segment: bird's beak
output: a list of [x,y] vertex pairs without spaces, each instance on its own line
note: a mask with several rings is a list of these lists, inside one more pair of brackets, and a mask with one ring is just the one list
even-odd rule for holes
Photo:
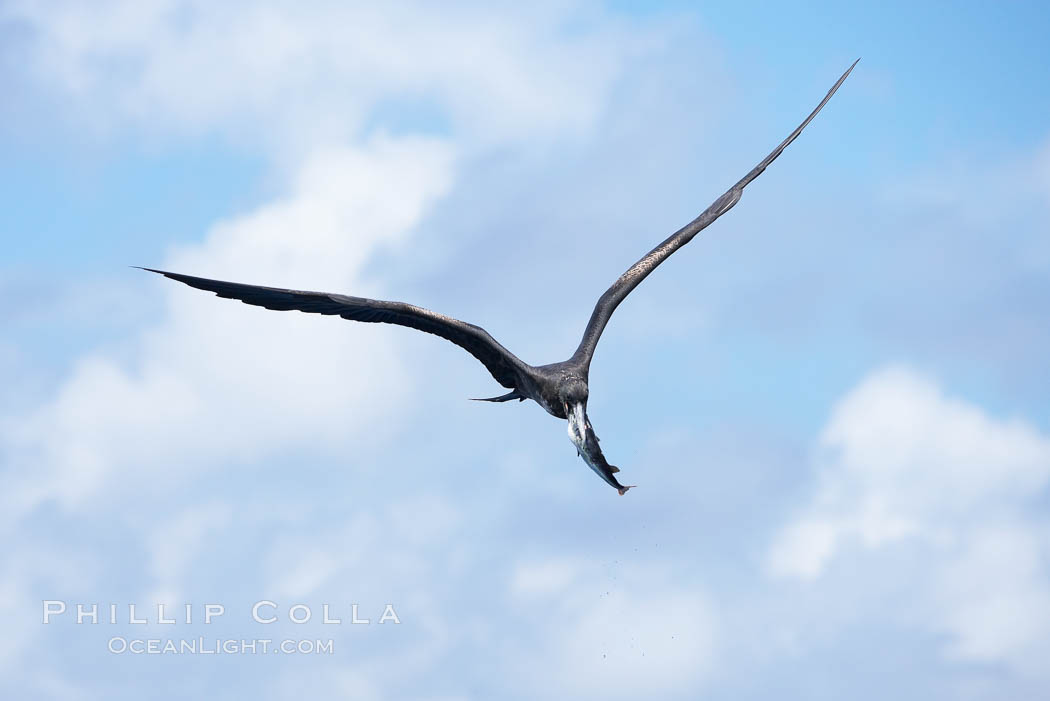
[[569,427],[569,434],[572,441],[578,446],[582,446],[586,440],[586,430],[587,422],[585,409],[585,405],[582,403],[567,404],[567,415]]

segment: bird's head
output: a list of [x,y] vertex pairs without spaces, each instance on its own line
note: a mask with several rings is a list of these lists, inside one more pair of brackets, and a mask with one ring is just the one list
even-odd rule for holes
[[588,399],[588,388],[586,383],[579,379],[574,378],[565,383],[560,389],[560,398],[567,414],[571,413],[572,408],[578,406],[585,407]]

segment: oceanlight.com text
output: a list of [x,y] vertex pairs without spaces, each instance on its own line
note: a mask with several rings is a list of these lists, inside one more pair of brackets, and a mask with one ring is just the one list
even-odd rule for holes
[[115,636],[110,638],[107,645],[109,652],[114,654],[151,655],[173,654],[178,655],[211,655],[280,654],[326,654],[330,655],[334,653],[334,643],[332,639],[321,640],[299,639],[212,639],[203,637],[179,639],[168,638],[164,639],[156,638],[146,639]]

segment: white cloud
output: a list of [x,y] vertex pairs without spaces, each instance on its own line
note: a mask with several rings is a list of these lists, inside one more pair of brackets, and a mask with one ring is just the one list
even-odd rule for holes
[[9,2],[0,16],[29,29],[27,64],[47,83],[58,89],[107,129],[127,121],[151,129],[199,130],[219,127],[240,137],[250,136],[281,147],[345,141],[356,136],[373,114],[390,102],[430,104],[470,138],[488,141],[585,128],[595,116],[621,63],[648,40],[643,33],[627,33],[596,7],[559,4],[493,8],[483,5],[430,4],[395,1],[378,6],[366,3],[233,2],[111,0],[92,4]]
[[569,689],[575,698],[620,698],[687,693],[707,681],[712,672],[716,653],[716,618],[704,592],[686,586],[655,568],[624,567],[604,565],[581,559],[560,557],[519,562],[509,582],[509,595],[516,605],[535,612],[544,646],[513,654],[522,656],[523,666],[513,671],[534,696],[563,694]]
[[839,525],[824,519],[814,519],[809,518],[792,523],[783,530],[769,558],[769,569],[774,573],[780,575],[788,575],[809,579],[819,576],[834,551],[837,544]]
[[527,597],[539,595],[550,595],[565,591],[579,574],[579,564],[571,559],[553,559],[535,563],[519,563],[514,573],[511,584],[511,590],[514,595]]
[[[51,497],[69,507],[84,503],[120,475],[123,487],[169,475],[175,466],[181,475],[204,464],[253,460],[281,446],[306,441],[323,450],[364,435],[382,436],[381,421],[407,388],[406,370],[381,337],[362,344],[347,324],[323,317],[275,313],[221,300],[144,274],[142,284],[165,284],[165,306],[157,311],[161,322],[138,337],[128,362],[101,353],[84,358],[53,400],[4,423],[6,439],[15,449],[5,481],[10,518]],[[357,280],[361,266],[379,243],[396,240],[419,221],[428,205],[447,191],[453,171],[448,147],[433,141],[379,139],[361,148],[346,148],[319,154],[304,165],[288,195],[249,214],[215,226],[203,244],[178,251],[166,265],[176,270],[292,287],[311,287],[360,291],[366,286]]]
[[710,674],[714,649],[714,624],[711,610],[696,592],[673,591],[637,591],[609,596],[577,611],[568,621],[568,629],[557,640],[552,662],[559,682],[554,689],[571,689],[582,696],[608,698],[635,698],[646,695],[663,695],[694,688]]
[[947,650],[949,656],[966,660],[991,661],[1006,659],[1027,667],[1029,672],[1042,672],[1043,655],[1050,650],[1050,573],[1046,534],[1015,526],[990,526],[976,531],[936,576],[937,608],[940,624],[954,636]]
[[0,566],[0,614],[5,622],[5,632],[0,641],[0,673],[9,678],[16,676],[20,662],[25,660],[38,639],[49,636],[53,642],[58,633],[42,625],[42,600],[47,599],[62,599],[68,592],[89,590],[97,576],[96,568],[90,558],[70,547],[45,545],[41,539],[27,539],[22,542],[5,544]]
[[[438,496],[401,496],[389,493],[381,504],[357,507],[342,523],[305,518],[283,524],[275,541],[267,547],[259,587],[278,604],[277,615],[285,616],[290,603],[313,602],[315,618],[321,615],[318,601],[332,604],[331,614],[344,623],[312,629],[334,638],[338,654],[345,655],[338,664],[321,667],[312,682],[322,691],[338,688],[354,698],[398,698],[391,688],[419,689],[412,696],[426,699],[434,678],[441,676],[450,659],[476,627],[485,625],[460,597],[472,588],[477,569],[466,569],[459,560],[462,542],[476,538],[476,534],[464,530],[457,510],[445,499]],[[278,689],[302,689],[302,677],[295,668],[285,668],[273,679]],[[377,623],[386,603],[392,605],[402,624]],[[351,604],[360,604],[359,616],[371,620],[371,625],[350,625]],[[446,698],[436,692],[432,698]]]
[[208,502],[190,506],[155,528],[149,538],[151,569],[157,584],[157,591],[148,601],[175,604],[188,600],[181,594],[182,579],[209,535],[226,531],[233,517],[232,510],[229,505],[218,502]]
[[975,406],[943,394],[931,380],[904,368],[891,368],[872,374],[838,404],[821,437],[816,491],[808,507],[779,532],[768,554],[767,567],[773,575],[816,581],[842,556],[878,558],[880,551],[897,544],[919,548],[921,564],[908,574],[904,609],[925,611],[914,624],[951,634],[946,653],[957,658],[1008,662],[1027,669],[1033,650],[1050,647],[1050,558],[1044,521],[1032,518],[1031,505],[1050,483],[1050,439],[1021,421],[991,417]]
[[[328,524],[322,533],[317,532],[313,521],[285,526],[281,535],[268,549],[266,569],[267,591],[286,600],[303,599],[321,594],[341,597],[343,582],[353,581],[355,594],[378,594],[376,580],[386,582],[396,573],[413,580],[417,578],[438,579],[426,552],[438,548],[448,557],[459,529],[459,513],[446,500],[437,496],[408,496],[388,494],[383,504],[375,509],[361,508],[339,525]],[[437,569],[444,569],[450,563],[446,560]],[[375,578],[368,576],[373,571],[377,573]],[[424,597],[430,602],[430,593]]]

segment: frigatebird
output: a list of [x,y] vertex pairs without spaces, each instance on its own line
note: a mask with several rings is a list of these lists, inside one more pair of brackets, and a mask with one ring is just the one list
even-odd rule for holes
[[498,383],[511,391],[500,396],[477,400],[492,402],[532,399],[555,417],[568,420],[568,433],[579,454],[591,469],[622,495],[635,485],[622,485],[615,476],[619,469],[606,461],[587,415],[589,365],[599,339],[615,309],[654,269],[701,231],[737,204],[745,187],[762,173],[802,131],[827,103],[857,64],[857,60],[842,75],[819,104],[799,126],[763,160],[697,217],[658,245],[632,266],[600,297],[593,310],[578,348],[568,360],[540,366],[529,365],[507,350],[482,328],[411,304],[326,293],[294,290],[221,281],[147,268],[142,268],[196,288],[213,292],[218,296],[273,310],[292,310],[327,315],[337,315],[347,320],[401,325],[439,336],[463,348],[482,363]]

